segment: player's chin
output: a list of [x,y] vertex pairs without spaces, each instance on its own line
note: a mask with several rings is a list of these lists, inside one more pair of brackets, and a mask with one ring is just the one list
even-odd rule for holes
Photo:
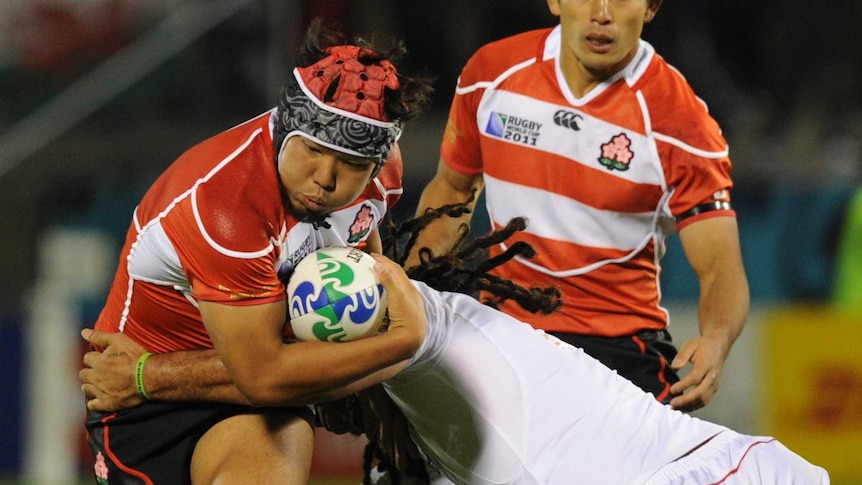
[[299,208],[295,205],[288,209],[293,217],[302,222],[314,222],[322,220],[329,216],[333,211],[332,209],[322,210],[310,210],[301,206]]

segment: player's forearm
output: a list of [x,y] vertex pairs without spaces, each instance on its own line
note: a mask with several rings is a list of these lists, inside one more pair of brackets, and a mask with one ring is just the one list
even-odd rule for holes
[[[427,247],[437,254],[447,253],[455,244],[460,236],[461,226],[470,223],[472,216],[472,212],[475,207],[476,200],[470,206],[471,211],[459,217],[442,217],[431,222],[420,234],[407,261],[406,267],[416,266],[419,262],[417,251],[421,248]],[[459,190],[435,178],[426,187],[422,193],[417,208],[416,216],[421,216],[429,209],[435,209],[450,204],[461,203],[469,199],[475,189],[471,187]]]
[[724,268],[723,272],[717,274],[701,282],[701,294],[699,310],[699,328],[702,336],[717,339],[723,342],[725,357],[729,352],[731,347],[743,329],[749,313],[750,299],[747,280],[740,266],[739,268]]
[[736,219],[732,217],[720,216],[697,221],[682,229],[679,234],[683,247],[700,284],[699,321],[701,335],[721,345],[725,358],[733,343],[742,331],[749,311],[749,290],[741,254]]
[[383,381],[387,369],[409,360],[420,347],[421,341],[414,332],[391,328],[386,333],[349,342],[335,343],[314,341],[296,343],[284,346],[277,357],[266,367],[276,369],[289,369],[288,373],[256,373],[256,379],[249,379],[249,375],[241,375],[236,378],[240,388],[253,404],[259,406],[298,406],[340,397]]
[[398,363],[375,372],[363,378],[352,382],[342,387],[336,388],[319,394],[306,396],[298,405],[334,401],[350,395],[360,393],[368,389],[384,382],[393,377],[410,362],[406,360]]
[[197,350],[152,355],[147,361],[144,370],[144,379],[147,393],[153,400],[176,401],[201,401],[249,404],[247,399],[242,395],[233,383],[224,365],[214,350]]

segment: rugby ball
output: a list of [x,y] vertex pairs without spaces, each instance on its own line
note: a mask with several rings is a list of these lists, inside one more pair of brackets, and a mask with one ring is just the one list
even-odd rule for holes
[[358,249],[343,247],[330,247],[314,251],[299,262],[290,276],[287,287],[289,324],[293,333],[299,340],[308,341],[316,340],[335,342],[351,341],[373,335],[380,329],[387,309],[386,295],[372,270],[375,260],[368,254]]

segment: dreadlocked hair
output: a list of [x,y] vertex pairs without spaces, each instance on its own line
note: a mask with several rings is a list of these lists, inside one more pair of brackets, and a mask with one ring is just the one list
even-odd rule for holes
[[[513,300],[528,312],[550,314],[562,305],[560,289],[554,287],[524,286],[494,275],[490,271],[518,256],[529,259],[535,257],[535,250],[528,243],[521,241],[516,242],[494,258],[487,258],[489,248],[511,238],[516,232],[523,231],[527,225],[527,218],[519,217],[512,219],[506,226],[471,241],[469,224],[462,224],[459,229],[459,237],[455,245],[446,254],[436,255],[427,247],[420,248],[418,252],[420,264],[406,269],[407,275],[412,279],[423,282],[435,289],[483,296],[482,303],[498,309],[507,300]],[[390,222],[389,233],[383,244],[383,253],[403,266],[414,247],[419,234],[431,222],[444,216],[456,218],[470,212],[469,206],[476,197],[475,189],[466,201],[427,210],[424,214],[398,224]]]
[[[428,248],[420,248],[418,252],[421,263],[405,270],[410,279],[421,281],[438,290],[487,295],[482,302],[497,309],[505,300],[513,300],[530,312],[552,313],[561,306],[561,293],[557,288],[536,286],[528,288],[488,273],[517,256],[531,258],[535,256],[535,250],[527,243],[520,241],[513,244],[501,254],[493,258],[487,258],[489,248],[506,240],[526,228],[527,220],[521,216],[511,220],[505,227],[471,241],[469,225],[463,223],[459,229],[459,237],[457,243],[446,254],[436,255]],[[390,221],[387,234],[383,242],[383,254],[403,266],[408,256],[414,248],[419,234],[433,221],[443,217],[459,217],[470,212],[470,206],[476,196],[475,189],[467,201],[427,210],[424,214],[397,224]],[[406,470],[398,470],[390,457],[385,454],[376,442],[369,440],[365,447],[363,457],[363,485],[371,485],[371,470],[376,467],[377,473],[386,473],[391,485],[399,485],[403,482],[413,484],[429,484],[429,478],[421,459],[408,456],[408,466]]]
[[402,481],[411,485],[430,483],[429,477],[422,459],[409,456],[407,458],[407,468],[404,470],[398,470],[391,458],[380,448],[376,442],[369,441],[366,445],[363,452],[363,478],[362,485],[373,485],[375,482],[371,479],[372,471],[375,467],[378,474],[386,473],[388,478],[388,484],[393,485],[402,485]]

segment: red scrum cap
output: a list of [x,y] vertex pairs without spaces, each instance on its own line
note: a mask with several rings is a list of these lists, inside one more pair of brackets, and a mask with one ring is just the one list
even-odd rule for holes
[[395,67],[387,60],[376,60],[372,63],[362,63],[361,58],[378,58],[377,54],[369,49],[357,46],[343,45],[324,49],[329,55],[309,66],[296,68],[309,92],[325,104],[355,114],[380,121],[387,121],[384,111],[384,99],[385,87],[396,91],[400,86]]
[[309,66],[295,68],[287,82],[280,97],[273,140],[276,152],[280,154],[284,142],[292,136],[302,136],[329,148],[354,156],[374,159],[380,169],[401,135],[402,128],[400,120],[388,121],[385,115],[385,89],[398,90],[400,86],[396,70],[392,64],[367,48],[343,45],[331,47],[324,50],[328,55]]

